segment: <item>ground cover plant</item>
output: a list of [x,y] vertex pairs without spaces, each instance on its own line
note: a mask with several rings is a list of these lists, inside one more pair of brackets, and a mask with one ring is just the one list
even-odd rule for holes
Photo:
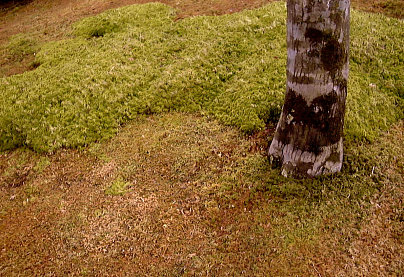
[[[286,52],[285,47],[285,3],[276,2],[260,9],[216,17],[197,17],[174,21],[175,11],[170,7],[157,3],[131,6],[109,11],[77,22],[73,27],[74,38],[49,43],[42,46],[36,57],[37,69],[23,74],[1,79],[0,90],[3,96],[0,103],[0,127],[1,149],[9,149],[25,145],[37,151],[52,151],[61,147],[78,147],[113,136],[120,125],[140,114],[152,114],[172,111],[195,112],[213,116],[225,124],[236,126],[244,132],[249,133],[263,129],[266,123],[277,120],[283,99]],[[402,117],[403,65],[403,21],[355,11],[352,16],[352,32],[351,69],[346,124],[346,140],[372,140]]]
[[[164,6],[130,7],[84,20],[74,25],[72,38],[42,46],[28,33],[12,38],[21,49],[40,46],[42,50],[37,60],[43,64],[34,71],[1,80],[1,87],[10,99],[1,99],[3,115],[13,112],[15,117],[1,117],[1,128],[15,129],[15,145],[28,145],[0,154],[0,276],[39,276],[117,276],[402,276],[404,271],[403,210],[404,130],[400,112],[402,93],[402,30],[402,22],[377,15],[354,12],[352,34],[352,69],[344,162],[341,174],[310,180],[285,179],[266,160],[266,150],[274,125],[247,136],[240,131],[258,130],[267,120],[276,120],[282,102],[285,55],[282,36],[285,7],[279,3],[259,10],[220,17],[199,17],[173,22],[173,9]],[[77,149],[59,149],[49,154],[31,150],[49,151],[63,145],[77,146],[109,136],[110,139]],[[23,116],[30,116],[37,129],[26,128],[30,119]],[[131,19],[135,10],[139,18]],[[142,29],[139,19],[147,23]],[[79,138],[85,133],[92,138]]]
[[[8,3],[0,2],[0,27],[2,31],[0,33],[0,77],[9,76],[22,73],[35,68],[35,63],[33,64],[34,55],[27,55],[21,60],[8,59],[9,55],[7,48],[2,47],[8,43],[8,39],[15,34],[24,33],[30,33],[41,42],[50,41],[69,37],[71,29],[71,23],[88,16],[98,14],[106,10],[139,3],[156,2],[152,0],[115,0],[107,1],[89,0],[83,1],[61,0],[52,1],[50,0],[35,0],[31,1],[12,1]],[[273,0],[247,0],[235,2],[231,0],[211,0],[196,3],[194,0],[160,0],[159,2],[172,6],[177,10],[177,19],[181,19],[192,16],[201,15],[219,15],[238,12],[245,9],[250,9],[260,7],[272,1]],[[354,9],[382,13],[386,15],[402,19],[404,18],[401,0],[374,0],[370,1],[358,0],[353,0],[351,4]]]
[[255,137],[249,139],[236,130],[206,117],[186,114],[171,113],[137,118],[110,140],[81,150],[61,150],[51,155],[40,154],[24,148],[0,156],[0,242],[0,274],[5,276],[70,275],[204,276],[314,276],[375,276],[401,276],[403,272],[403,170],[404,140],[402,123],[395,126],[372,144],[364,143],[348,145],[342,174],[311,180],[295,180],[282,177],[278,169],[272,169],[265,157],[265,140]]

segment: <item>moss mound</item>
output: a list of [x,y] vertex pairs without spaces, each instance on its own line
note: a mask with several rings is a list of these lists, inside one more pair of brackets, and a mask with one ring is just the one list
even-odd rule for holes
[[[38,151],[50,151],[62,147],[76,147],[111,137],[120,125],[140,114],[162,113],[171,111],[198,112],[216,117],[223,123],[236,126],[246,133],[262,129],[268,121],[276,122],[280,113],[285,87],[286,45],[285,6],[284,2],[275,2],[260,9],[216,17],[196,17],[174,22],[175,10],[162,4],[135,5],[108,11],[97,16],[78,21],[73,27],[74,38],[45,44],[35,58],[40,65],[36,70],[0,80],[0,150],[9,149],[24,145]],[[404,25],[402,21],[380,16],[353,11],[352,19],[351,70],[346,122],[346,137],[350,140],[373,139],[403,116],[403,89]]]
[[18,35],[11,36],[9,40],[9,42],[6,48],[11,57],[11,58],[15,59],[20,60],[26,55],[33,54],[38,51],[39,51],[40,48],[37,41],[30,35],[28,34],[16,34]]

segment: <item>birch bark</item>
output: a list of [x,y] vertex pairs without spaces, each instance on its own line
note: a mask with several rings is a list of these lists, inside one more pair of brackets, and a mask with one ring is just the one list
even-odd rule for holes
[[343,150],[343,129],[349,67],[348,63],[350,18],[350,0],[288,0],[287,5],[288,12],[287,19],[287,49],[288,53],[287,68],[287,89],[284,104],[274,137],[269,149],[269,156],[273,159],[280,160],[282,167],[282,175],[287,176],[314,177],[319,175],[339,172],[342,166]]

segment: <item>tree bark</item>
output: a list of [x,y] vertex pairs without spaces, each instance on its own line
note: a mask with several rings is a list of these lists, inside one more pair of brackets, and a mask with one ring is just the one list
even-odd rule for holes
[[274,138],[269,149],[269,155],[271,159],[280,160],[282,167],[282,175],[297,177],[311,177],[338,172],[342,168],[343,148],[343,130],[349,66],[348,62],[350,18],[350,0],[288,0],[287,5],[288,12],[287,19],[287,48],[288,52],[287,69],[287,87],[285,100],[280,119],[277,126]]

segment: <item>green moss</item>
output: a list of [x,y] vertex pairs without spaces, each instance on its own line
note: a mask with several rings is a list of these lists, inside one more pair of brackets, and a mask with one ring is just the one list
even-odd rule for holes
[[[175,10],[162,4],[135,5],[109,11],[75,23],[73,27],[74,38],[46,44],[36,56],[36,63],[41,65],[33,71],[0,80],[0,149],[9,149],[25,145],[37,151],[52,151],[61,147],[77,147],[108,138],[114,135],[121,124],[135,118],[139,114],[148,114],[174,111],[187,112],[198,112],[216,117],[224,124],[236,126],[244,132],[251,133],[264,127],[267,122],[277,122],[280,113],[285,91],[286,43],[285,19],[286,7],[281,1],[256,10],[215,17],[194,17],[174,22]],[[348,139],[371,140],[402,117],[403,65],[403,21],[353,11],[352,21],[351,78],[349,83],[346,124],[346,135]]]
[[108,33],[112,33],[119,30],[119,25],[116,23],[109,21],[104,18],[92,17],[85,20],[84,20],[75,25],[74,34],[78,36],[82,36],[86,38],[98,37],[102,37]]
[[36,53],[40,48],[37,41],[29,34],[21,33],[10,37],[9,42],[6,47],[7,51],[11,56],[12,58],[17,59],[22,59],[24,56]]
[[125,194],[128,190],[128,188],[130,185],[130,184],[126,182],[121,178],[117,178],[109,187],[105,189],[105,194],[114,196],[121,195]]
[[33,169],[38,173],[42,173],[44,169],[48,167],[51,163],[48,157],[44,156],[42,157],[40,157]]

